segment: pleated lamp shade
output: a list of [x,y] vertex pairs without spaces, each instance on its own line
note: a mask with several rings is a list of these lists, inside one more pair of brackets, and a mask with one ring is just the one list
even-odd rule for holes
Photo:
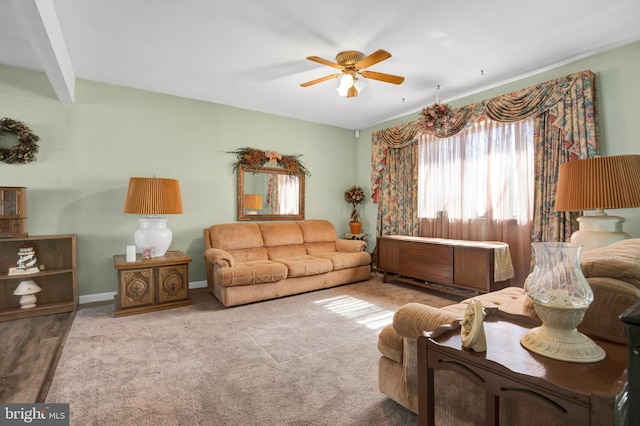
[[123,213],[128,213],[149,215],[172,214],[183,214],[183,207],[179,183],[177,179],[130,177],[129,184],[123,208]]
[[177,179],[130,177],[128,188],[123,208],[124,213],[140,214],[145,216],[139,219],[139,228],[135,231],[134,240],[137,247],[143,249],[153,249],[152,256],[164,256],[172,240],[172,232],[167,226],[167,219],[158,215],[184,213],[179,183]]
[[[640,207],[640,155],[617,155],[619,156],[598,157],[567,162],[560,166],[555,204],[556,211],[573,211],[596,210],[593,215],[579,217],[580,230],[572,234],[571,241],[583,243],[585,249],[606,245],[621,239],[630,238],[629,234],[622,232],[622,223],[625,219],[618,216],[608,216],[603,209],[615,209]],[[581,241],[582,236],[588,236],[588,240]]]
[[620,155],[607,157],[598,157],[567,162],[560,166],[556,199],[556,211],[573,211],[627,208],[640,207],[640,155]]
[[259,194],[245,194],[244,197],[244,205],[245,209],[250,210],[262,210],[263,208],[263,203],[262,196]]

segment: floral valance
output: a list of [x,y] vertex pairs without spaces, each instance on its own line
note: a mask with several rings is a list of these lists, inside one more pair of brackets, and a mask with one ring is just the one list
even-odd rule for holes
[[[597,145],[597,132],[595,106],[595,74],[586,70],[520,90],[459,108],[441,108],[437,105],[425,108],[418,120],[395,127],[374,132],[372,136],[372,198],[377,204],[378,198],[381,172],[385,166],[387,149],[392,148],[401,148],[415,142],[419,133],[430,132],[441,138],[447,138],[470,128],[482,117],[497,121],[506,122],[519,121],[532,116],[536,116],[548,111],[553,125],[562,129],[565,144],[570,147],[579,144],[575,149],[576,153],[582,150],[592,151]],[[584,125],[574,128],[574,124],[566,116],[584,117]],[[574,114],[566,114],[566,110],[572,110]]]
[[[424,109],[421,113],[421,118],[418,122],[420,126],[420,131],[434,133],[437,137],[446,138],[468,129],[481,117],[485,117],[495,121],[506,122],[512,122],[519,121],[544,112],[557,106],[574,86],[579,93],[593,88],[595,75],[590,71],[583,71],[521,90],[510,93],[459,108],[446,108],[446,115],[439,118],[440,122],[433,126],[426,125],[429,121],[424,119],[425,114],[433,114],[434,107],[442,108],[442,105],[433,105]],[[551,111],[552,116],[558,117],[558,114]]]

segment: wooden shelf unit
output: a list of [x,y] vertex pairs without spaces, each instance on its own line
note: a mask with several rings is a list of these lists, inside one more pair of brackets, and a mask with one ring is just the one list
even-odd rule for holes
[[[78,305],[77,264],[76,234],[62,235],[0,238],[0,321],[75,311]],[[26,243],[34,247],[38,264],[44,265],[45,269],[35,273],[20,275],[8,275],[8,268],[17,262],[18,256],[18,249]],[[33,279],[43,290],[36,294],[37,299],[36,307],[27,309],[20,309],[19,296],[12,295],[20,282],[27,279]]]

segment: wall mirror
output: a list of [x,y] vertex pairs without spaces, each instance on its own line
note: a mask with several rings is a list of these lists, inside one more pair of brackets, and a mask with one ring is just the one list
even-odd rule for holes
[[302,220],[305,216],[304,202],[305,198],[305,173],[291,173],[285,169],[265,167],[252,167],[240,164],[237,169],[238,175],[238,192],[238,221]]

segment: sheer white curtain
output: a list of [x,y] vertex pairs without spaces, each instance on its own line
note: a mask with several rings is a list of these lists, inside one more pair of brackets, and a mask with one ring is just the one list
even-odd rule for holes
[[295,176],[284,174],[278,174],[278,192],[280,196],[279,199],[278,214],[300,214],[299,203],[299,180],[297,176]]
[[503,241],[509,244],[516,275],[511,284],[521,285],[529,272],[530,258],[531,226],[533,215],[534,167],[533,118],[519,122],[507,123],[483,120],[467,131],[448,138],[440,139],[428,134],[422,134],[419,139],[419,179],[418,212],[420,220],[420,236],[471,240]]

